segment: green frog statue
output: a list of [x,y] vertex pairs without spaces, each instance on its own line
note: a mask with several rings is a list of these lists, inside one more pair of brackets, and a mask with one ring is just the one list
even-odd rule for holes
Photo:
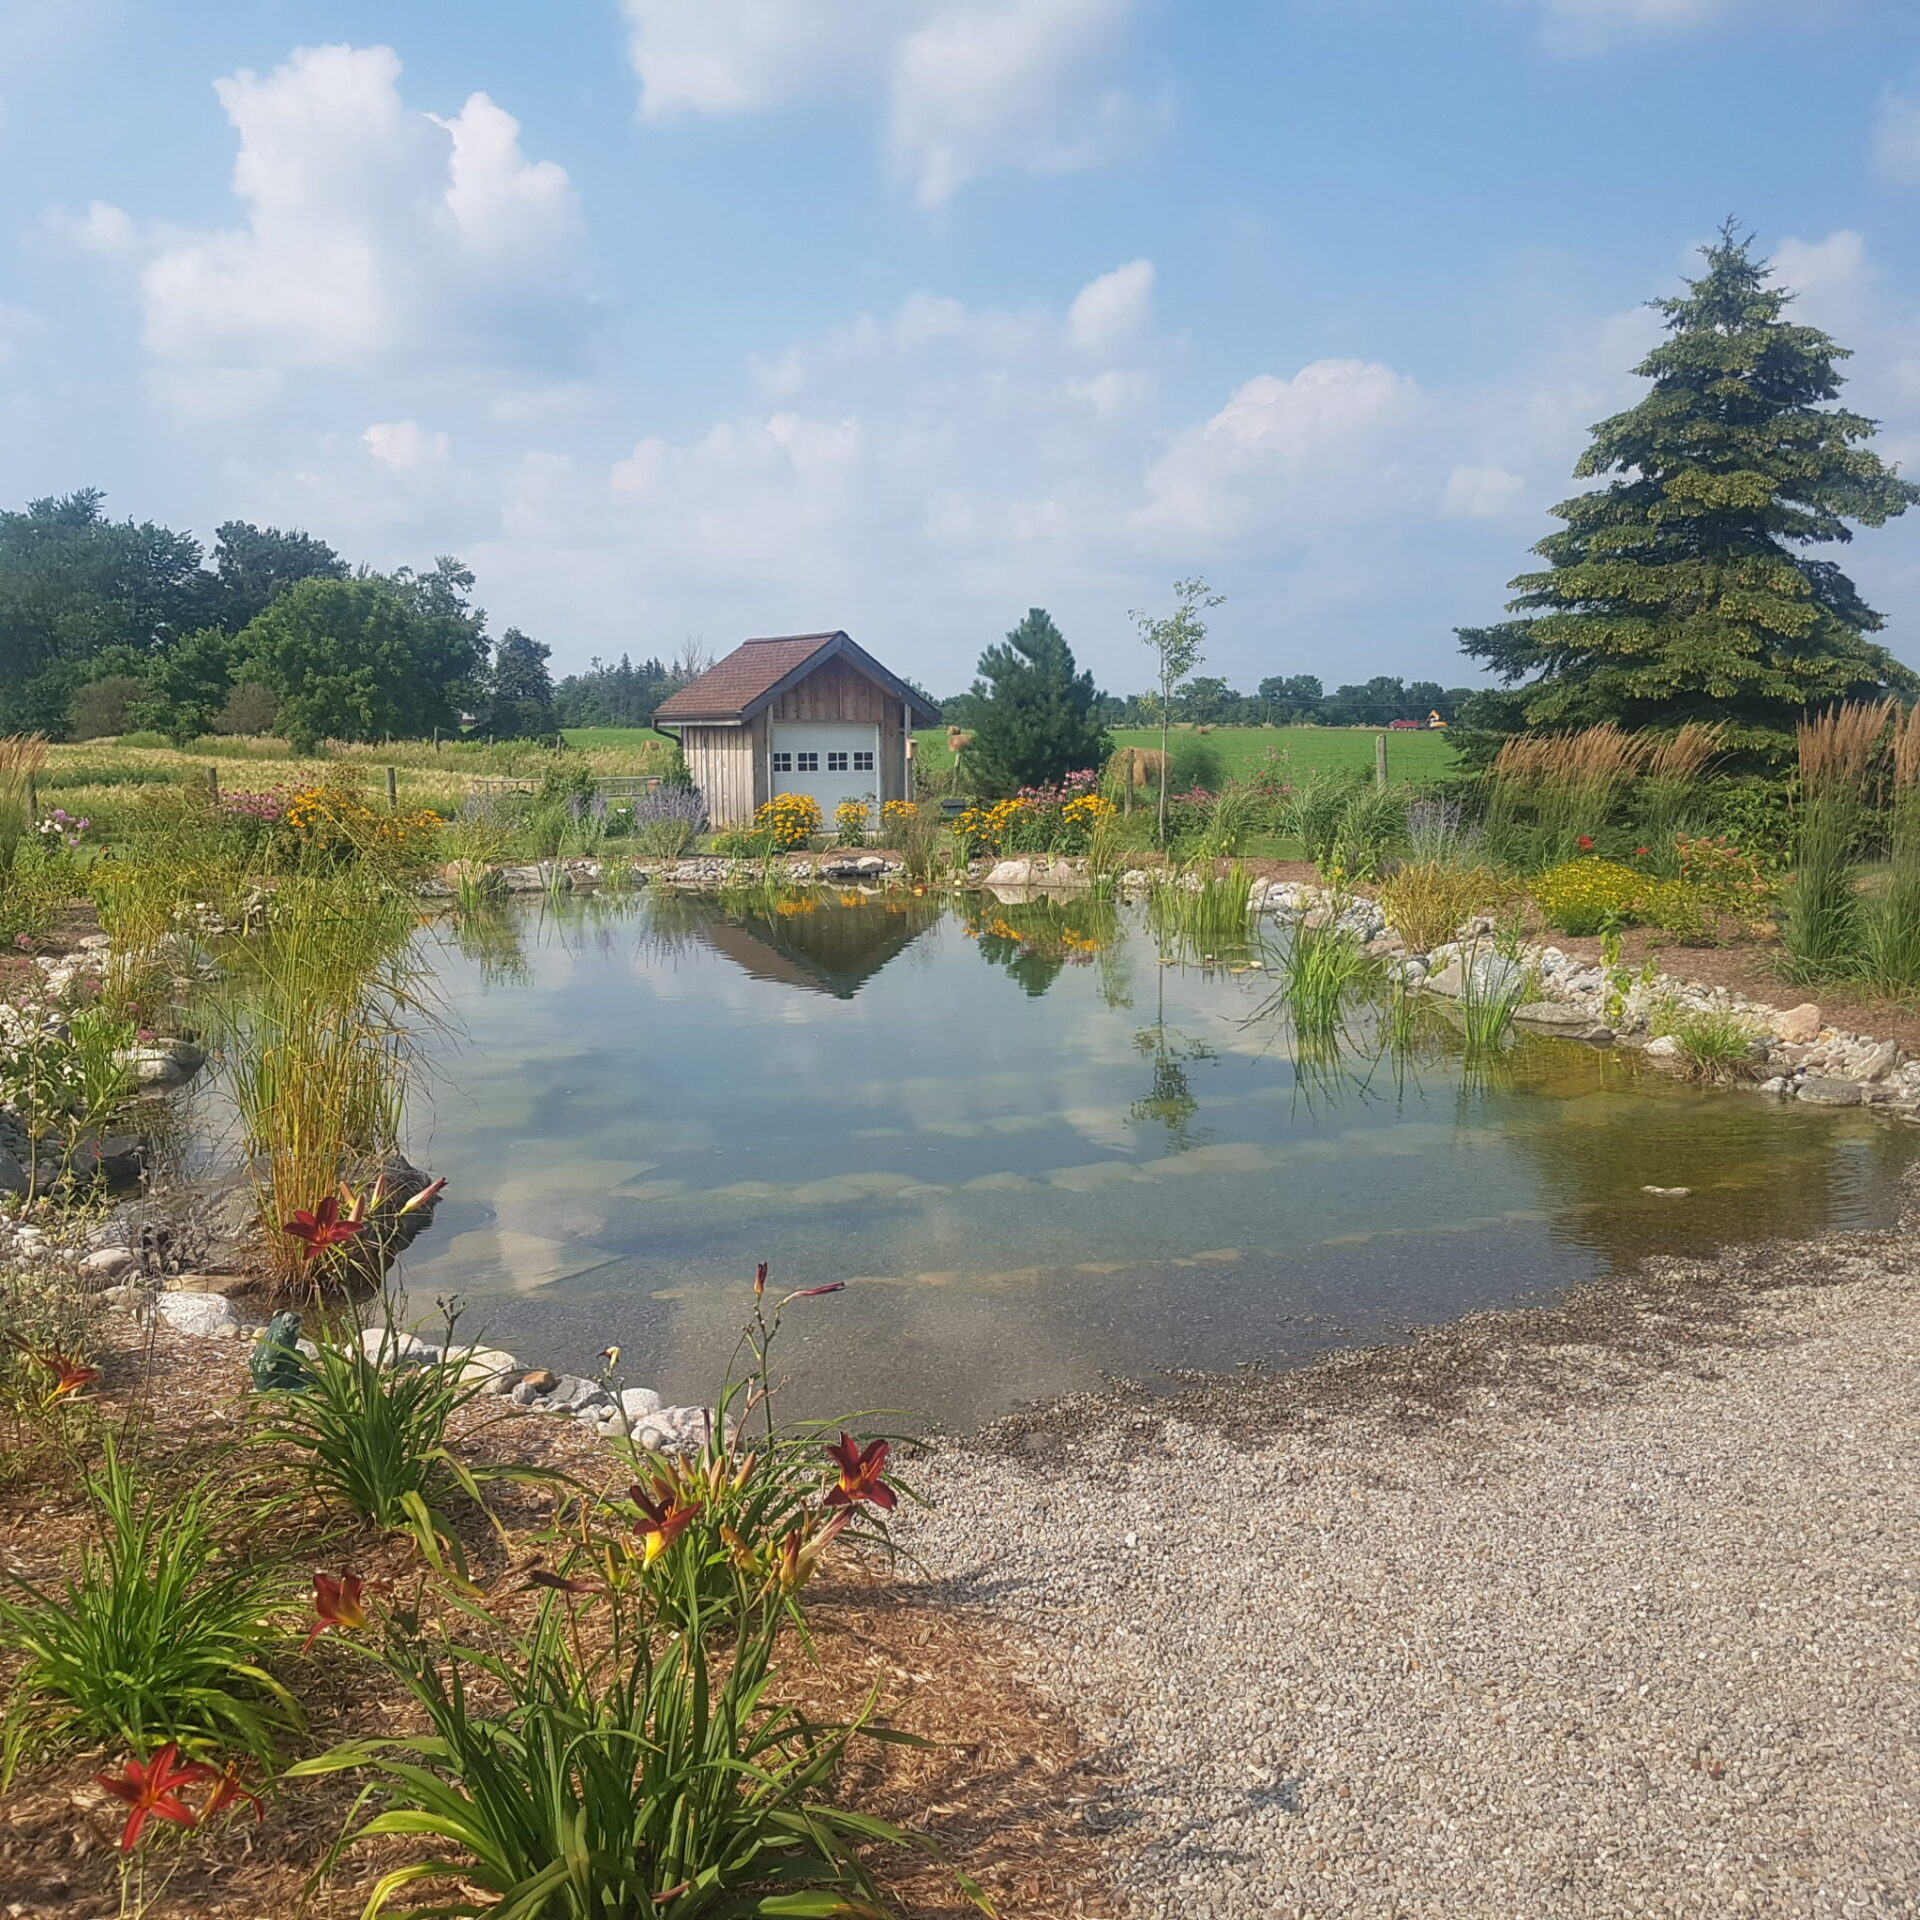
[[297,1348],[302,1326],[301,1314],[291,1311],[282,1311],[273,1315],[250,1355],[249,1367],[255,1391],[301,1391],[311,1384],[313,1376],[307,1361]]

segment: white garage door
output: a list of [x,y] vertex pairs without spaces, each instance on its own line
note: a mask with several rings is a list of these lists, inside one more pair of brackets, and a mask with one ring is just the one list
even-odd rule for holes
[[812,796],[819,804],[825,829],[832,831],[836,806],[849,799],[866,799],[877,812],[880,777],[878,769],[879,733],[878,726],[815,722],[774,723],[771,730],[770,794],[792,793]]

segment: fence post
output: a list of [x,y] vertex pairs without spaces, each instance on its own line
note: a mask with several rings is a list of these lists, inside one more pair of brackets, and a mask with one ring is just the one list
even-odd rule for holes
[[1384,787],[1388,781],[1388,744],[1386,734],[1376,734],[1375,751],[1375,776],[1377,784]]
[[211,797],[216,804],[220,800],[220,791],[219,773],[217,764],[209,764],[207,768],[207,781]]
[[390,765],[386,769],[387,794],[390,812],[397,812],[397,769]]

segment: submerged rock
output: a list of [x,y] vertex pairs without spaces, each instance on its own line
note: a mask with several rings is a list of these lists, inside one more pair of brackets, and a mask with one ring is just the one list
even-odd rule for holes
[[1802,1102],[1826,1107],[1849,1107],[1864,1104],[1864,1089],[1854,1081],[1818,1076],[1810,1076],[1800,1083],[1798,1097]]

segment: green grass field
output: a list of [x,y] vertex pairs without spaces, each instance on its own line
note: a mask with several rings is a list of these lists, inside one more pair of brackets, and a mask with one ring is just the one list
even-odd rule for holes
[[[1289,774],[1331,769],[1373,770],[1377,729],[1304,727],[1278,728],[1217,728],[1204,740],[1218,755],[1226,779],[1252,779],[1272,767],[1283,781]],[[1389,776],[1394,780],[1423,781],[1435,779],[1451,771],[1455,762],[1444,731],[1388,733]],[[950,763],[944,729],[919,732],[919,753],[926,765],[943,768]],[[1159,748],[1159,732],[1145,729],[1116,729],[1113,736],[1116,747]]]
[[669,737],[650,728],[606,728],[573,728],[564,730],[563,737],[570,747],[587,752],[639,751],[652,746],[670,749],[673,744]]

